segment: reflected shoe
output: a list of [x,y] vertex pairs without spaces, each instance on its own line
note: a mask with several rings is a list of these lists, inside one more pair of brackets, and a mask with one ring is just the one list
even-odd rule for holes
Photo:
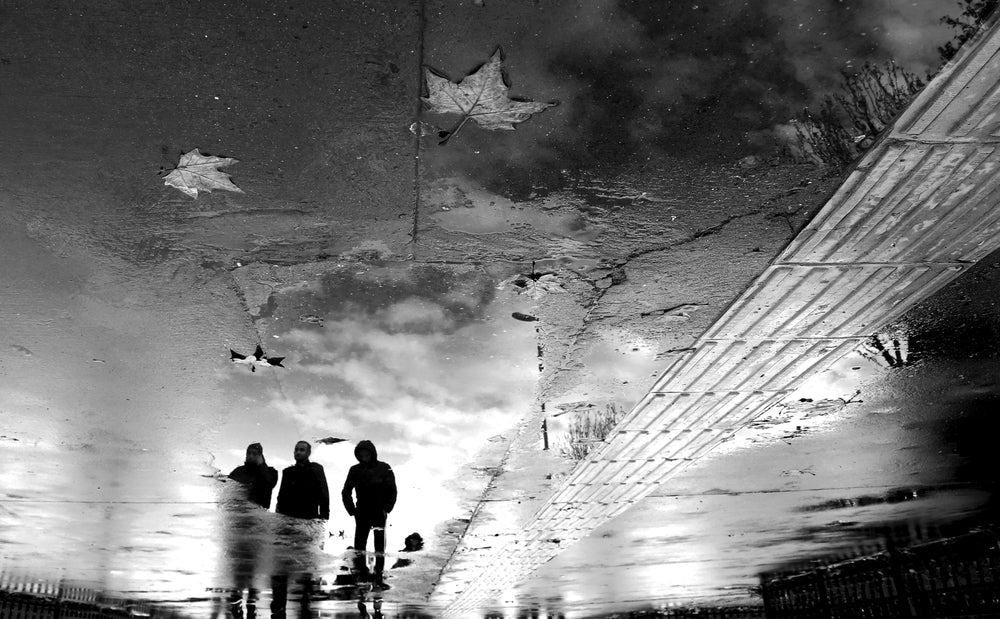
[[388,584],[385,583],[382,573],[376,573],[373,579],[372,584],[372,591],[383,591],[387,590],[391,588]]
[[242,599],[230,603],[230,612],[231,616],[235,619],[244,619],[243,603]]
[[368,614],[367,608],[363,601],[358,601],[357,606],[360,617],[369,617],[369,612]]

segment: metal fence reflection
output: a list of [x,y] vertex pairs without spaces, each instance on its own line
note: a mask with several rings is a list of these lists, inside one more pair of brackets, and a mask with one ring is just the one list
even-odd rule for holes
[[108,595],[92,589],[15,574],[0,573],[0,619],[106,619],[128,617],[170,618],[175,619],[180,617],[176,610],[159,608],[151,602]]
[[761,579],[767,618],[909,617],[980,617],[1000,615],[1000,530],[984,529],[958,536],[903,548],[888,547],[885,551],[795,573],[765,576]]

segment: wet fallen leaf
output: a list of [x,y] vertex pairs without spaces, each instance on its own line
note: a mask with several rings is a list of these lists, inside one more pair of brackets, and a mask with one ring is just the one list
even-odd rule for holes
[[243,355],[230,349],[231,356],[231,360],[234,364],[249,365],[251,372],[255,372],[256,366],[265,367],[285,367],[280,363],[285,357],[267,357],[259,344],[252,355]]
[[540,320],[537,317],[519,312],[513,312],[512,317],[518,320],[526,322],[531,322]]
[[483,128],[489,130],[514,130],[515,124],[528,120],[532,115],[558,104],[554,102],[538,102],[508,98],[508,87],[504,80],[502,68],[502,50],[498,47],[489,60],[474,72],[456,83],[425,66],[425,75],[429,95],[422,99],[433,113],[457,113],[463,116],[453,130],[438,133],[443,145],[460,130],[470,119]]
[[[536,300],[540,299],[550,293],[557,293],[565,291],[562,284],[557,276],[551,273],[533,273],[529,275],[518,275],[509,282],[514,286],[513,290],[519,294],[526,294],[531,298]],[[500,285],[506,287],[506,281]]]
[[333,437],[324,437],[326,438],[316,439],[315,442],[321,444],[335,444],[340,442],[344,442],[348,439]]
[[210,192],[217,189],[243,193],[241,189],[232,183],[230,175],[217,169],[237,163],[237,159],[231,158],[202,155],[197,148],[181,156],[176,168],[169,173],[164,179],[164,185],[172,186],[196,199],[199,190]]

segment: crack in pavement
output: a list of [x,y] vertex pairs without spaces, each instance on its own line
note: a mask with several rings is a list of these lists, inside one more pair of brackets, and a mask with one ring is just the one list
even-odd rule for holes
[[[721,233],[728,226],[735,221],[760,215],[767,212],[772,204],[782,197],[787,196],[787,192],[783,191],[772,195],[764,199],[757,208],[744,213],[729,216],[719,223],[692,233],[685,238],[669,243],[631,252],[621,259],[616,260],[614,268],[624,270],[631,260],[652,254],[672,250],[701,239]],[[589,302],[586,312],[582,319],[580,328],[569,337],[566,351],[555,366],[555,372],[568,369],[565,363],[570,351],[575,350],[579,341],[586,333],[591,325],[599,322],[605,318],[594,320],[592,317],[606,293],[619,283],[612,279],[611,285],[602,289],[598,287],[594,281],[578,273],[598,290],[596,297]],[[807,205],[803,205],[787,216],[791,217],[801,211]],[[793,228],[791,231],[793,238],[796,233]],[[782,213],[774,216],[783,216],[786,214]]]

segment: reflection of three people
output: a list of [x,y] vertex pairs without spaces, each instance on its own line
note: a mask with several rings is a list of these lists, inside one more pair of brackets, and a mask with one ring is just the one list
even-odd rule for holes
[[[354,564],[356,573],[363,574],[368,571],[364,555],[370,530],[374,532],[374,547],[376,552],[375,581],[381,586],[384,566],[386,516],[394,508],[397,494],[394,473],[388,464],[378,460],[376,448],[371,441],[363,440],[353,450],[358,462],[350,468],[342,492],[343,504],[348,513],[354,517],[356,526],[353,547],[357,552]],[[275,511],[280,514],[301,519],[329,520],[329,490],[323,466],[309,460],[312,445],[305,441],[298,441],[293,452],[295,464],[283,470]],[[247,500],[266,509],[270,506],[272,491],[278,480],[277,471],[266,464],[260,443],[252,443],[247,449],[245,462],[230,473],[230,478],[247,486]],[[283,613],[287,594],[287,574],[278,574],[272,580],[273,598],[271,611]],[[256,593],[250,584],[247,615],[254,613]],[[308,609],[308,596],[311,578],[305,578],[307,590],[303,592],[303,609]]]

